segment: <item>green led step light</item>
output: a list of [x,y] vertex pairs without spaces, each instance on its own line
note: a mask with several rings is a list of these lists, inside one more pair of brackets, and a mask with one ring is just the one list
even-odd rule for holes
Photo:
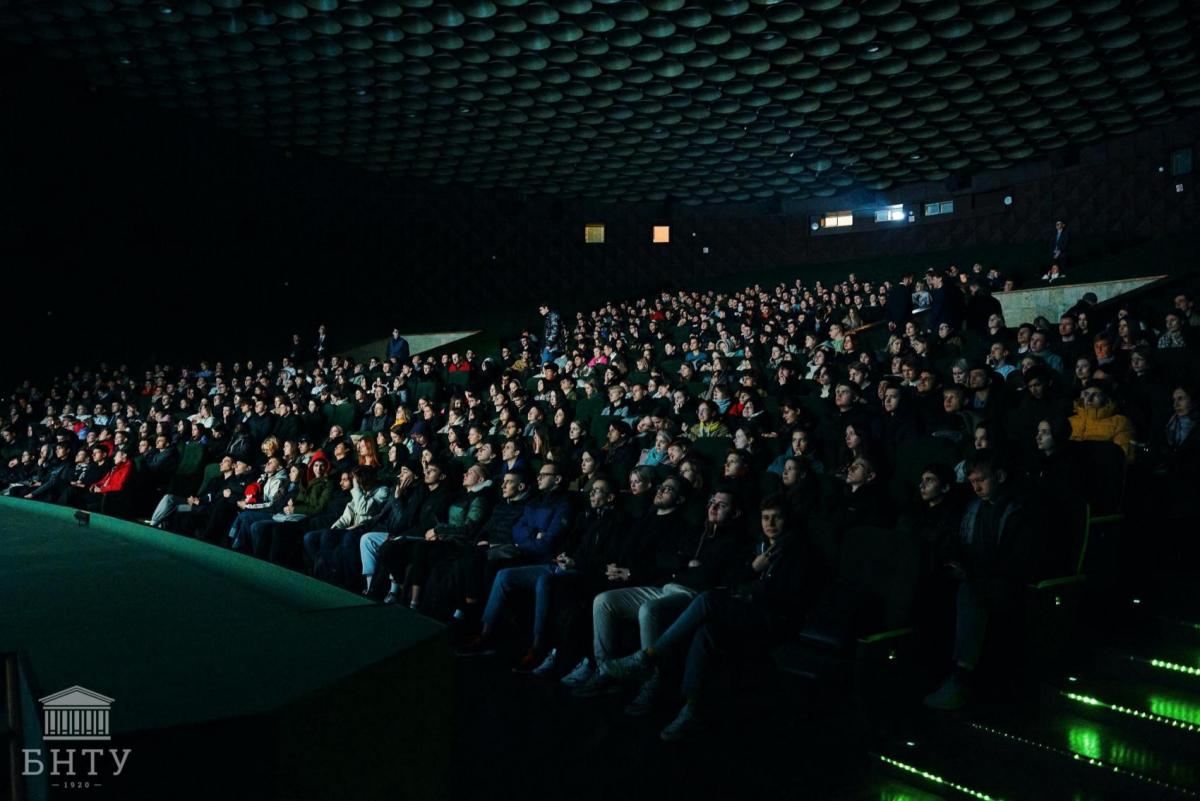
[[903,771],[920,777],[935,784],[955,790],[979,801],[1000,801],[999,799],[957,783],[903,762],[890,758],[885,755],[880,755],[880,760],[884,763]]
[[[968,726],[980,731],[1047,752],[1070,758],[1075,762],[1131,778],[1139,782],[1169,789],[1176,794],[1200,799],[1200,793],[1194,790],[1160,780],[1152,776],[1112,764],[1100,758],[1100,744],[1097,733],[1092,732],[1075,734],[1069,734],[1072,750],[1066,750],[1038,741],[1011,734],[1007,732],[980,724],[971,722]],[[1080,702],[1090,705],[1103,705],[1102,702],[1090,698]],[[1087,753],[1080,753],[1075,750],[1076,746]]]
[[1200,668],[1190,666],[1170,661],[1155,659],[1139,660],[1145,662],[1158,669],[1181,673],[1192,676],[1200,676]]
[[1124,715],[1191,732],[1200,731],[1200,726],[1181,720],[1117,704],[1111,704],[1094,697],[1066,691],[1060,691],[1060,695],[1083,705],[1102,708]]

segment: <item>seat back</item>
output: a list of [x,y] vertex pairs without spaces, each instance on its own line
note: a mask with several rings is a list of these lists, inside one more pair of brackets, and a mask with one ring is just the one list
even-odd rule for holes
[[176,469],[176,475],[195,475],[201,472],[205,453],[204,445],[196,442],[189,442],[184,445],[179,463]]
[[798,400],[801,406],[806,411],[817,421],[821,421],[833,415],[834,411],[833,403],[828,399],[824,399],[814,395],[801,396]]
[[1059,495],[1053,503],[1041,511],[1044,528],[1041,533],[1044,539],[1042,572],[1046,575],[1036,577],[1040,579],[1079,575],[1082,571],[1089,543],[1089,529],[1090,505],[1085,498],[1072,495]]
[[679,369],[682,364],[682,360],[678,359],[666,359],[661,361],[658,365],[664,375],[672,379],[677,379]]
[[608,429],[610,423],[623,418],[616,416],[598,414],[592,418],[589,430],[591,435],[597,442],[602,444],[606,441]]
[[1069,444],[1076,450],[1079,464],[1085,472],[1084,481],[1084,497],[1091,506],[1091,516],[1101,516],[1115,514],[1122,508],[1126,480],[1127,462],[1123,450],[1113,442],[1093,441],[1076,441]]
[[916,590],[920,565],[920,548],[911,536],[894,530],[868,526],[860,526],[848,530],[841,539],[837,575],[839,583],[856,591],[863,603],[857,607],[855,633],[868,633],[879,628],[894,629],[908,622]]
[[830,526],[813,526],[814,543],[835,565],[833,580],[805,626],[804,638],[834,649],[847,649],[859,638],[900,627],[908,623],[916,590],[920,565],[920,549],[912,537],[904,532],[868,526],[853,527],[839,537]]
[[894,502],[901,505],[908,503],[912,498],[922,471],[928,464],[941,463],[953,467],[960,461],[960,447],[950,440],[939,437],[924,436],[909,439],[902,442],[897,446],[890,490]]
[[707,437],[694,440],[692,450],[706,465],[709,482],[708,486],[713,486],[717,479],[723,472],[724,460],[733,443],[732,437]]
[[171,493],[186,495],[196,490],[199,485],[200,474],[204,465],[205,449],[203,444],[192,442],[187,442],[183,446],[179,463],[169,485]]
[[358,412],[358,407],[353,403],[348,402],[337,405],[335,405],[330,416],[330,424],[340,426],[344,432],[350,432],[354,430],[357,422]]
[[650,377],[648,372],[636,371],[631,371],[626,377],[626,379],[630,385],[635,384],[640,384],[644,386]]
[[205,466],[200,483],[201,487],[220,472],[220,462],[214,462]]
[[598,395],[591,398],[585,398],[581,399],[576,402],[575,411],[576,418],[580,421],[581,425],[588,427],[593,419],[600,414],[605,405],[605,399]]

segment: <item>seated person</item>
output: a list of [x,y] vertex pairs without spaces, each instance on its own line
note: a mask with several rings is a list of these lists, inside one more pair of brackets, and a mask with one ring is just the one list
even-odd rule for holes
[[222,483],[234,476],[234,458],[226,455],[220,462],[218,472],[209,478],[195,495],[184,498],[169,494],[162,496],[150,519],[143,522],[153,527],[164,529],[169,518],[177,512],[189,512],[203,503],[208,502],[220,491]]
[[649,681],[667,659],[684,659],[682,690],[686,702],[675,718],[659,735],[668,742],[683,739],[703,727],[712,669],[716,660],[768,654],[771,647],[799,630],[805,614],[819,594],[829,576],[829,569],[789,515],[788,504],[779,496],[771,496],[760,505],[760,518],[763,540],[754,548],[754,554],[731,578],[733,592],[709,589],[694,597],[680,616],[657,638],[632,655],[608,661],[601,668],[605,675],[619,681]]
[[1133,427],[1129,419],[1123,415],[1117,413],[1117,407],[1108,384],[1102,381],[1091,381],[1086,384],[1075,407],[1075,413],[1070,417],[1071,439],[1077,441],[1094,441],[1111,442],[1119,446],[1125,454],[1127,461],[1132,461],[1134,457],[1133,441],[1134,437]]
[[118,447],[113,454],[111,470],[89,488],[89,494],[86,499],[86,507],[92,511],[100,511],[107,496],[120,492],[130,485],[134,470],[134,464],[130,461],[128,449]]
[[972,675],[982,654],[989,620],[995,612],[1018,609],[1024,586],[1036,561],[1033,554],[1035,544],[1022,509],[1010,491],[1007,472],[992,452],[980,450],[967,465],[967,477],[976,497],[967,505],[957,536],[949,542],[940,561],[946,573],[957,586],[955,597],[956,618],[951,675],[939,689],[925,698],[926,707],[944,710],[958,709],[966,703]]
[[568,605],[604,574],[606,566],[619,558],[628,529],[628,518],[615,505],[616,496],[612,479],[599,477],[593,482],[588,499],[589,507],[580,518],[576,529],[577,546],[571,550],[559,553],[553,563],[505,568],[497,574],[484,618],[484,640],[493,636],[502,610],[517,592],[533,591],[534,603],[531,646],[513,670],[519,673],[530,673],[541,676],[548,675],[555,669],[557,655],[551,625],[556,613]]
[[[313,567],[313,576],[352,589],[360,573],[355,564],[359,551],[359,541],[366,532],[385,502],[387,488],[375,486],[375,469],[361,466],[352,470],[351,498],[340,517],[327,529],[310,531],[304,537],[303,544]],[[354,558],[349,560],[345,553],[352,550]],[[349,563],[355,569],[349,570],[345,569]]]
[[[723,583],[738,563],[743,544],[740,500],[733,489],[721,485],[709,500],[706,523],[700,530],[685,531],[673,542],[661,541],[656,548],[655,566],[658,574],[640,586],[603,592],[593,601],[593,619],[597,672],[590,682],[574,691],[581,697],[590,697],[611,692],[618,681],[604,672],[604,665],[613,657],[618,646],[618,625],[622,620],[637,619],[642,648],[651,647],[662,633],[688,606],[698,594]],[[644,714],[653,708],[661,692],[661,675],[655,672],[648,676],[627,711],[631,715]]]

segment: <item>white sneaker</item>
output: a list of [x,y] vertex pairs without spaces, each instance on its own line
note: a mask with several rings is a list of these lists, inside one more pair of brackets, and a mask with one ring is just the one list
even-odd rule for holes
[[692,736],[704,728],[704,724],[696,714],[692,704],[685,704],[675,719],[660,732],[660,737],[663,741],[676,742]]
[[570,672],[561,679],[562,684],[569,687],[574,687],[581,686],[591,680],[595,672],[590,658],[584,657]]
[[557,648],[552,648],[540,665],[531,672],[531,675],[538,677],[549,677],[554,671],[556,666],[557,656]]
[[653,712],[661,695],[660,689],[661,685],[661,675],[655,670],[648,679],[643,683],[635,697],[624,709],[625,714],[632,717],[642,717]]

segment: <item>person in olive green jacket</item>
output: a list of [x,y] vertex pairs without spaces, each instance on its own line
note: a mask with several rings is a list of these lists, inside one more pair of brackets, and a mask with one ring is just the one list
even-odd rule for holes
[[318,450],[310,461],[304,485],[279,513],[266,520],[256,521],[250,528],[250,537],[254,555],[279,564],[284,563],[289,544],[294,548],[296,537],[304,532],[303,522],[326,512],[333,492],[333,481],[328,474],[330,465],[328,458]]
[[483,525],[488,519],[495,501],[492,483],[484,466],[476,464],[465,470],[462,481],[463,491],[455,497],[448,508],[446,521],[432,526],[424,533],[425,541],[415,548],[409,578],[411,589],[411,604],[415,607],[420,603],[420,591],[435,566],[443,561],[461,556],[473,546]]

